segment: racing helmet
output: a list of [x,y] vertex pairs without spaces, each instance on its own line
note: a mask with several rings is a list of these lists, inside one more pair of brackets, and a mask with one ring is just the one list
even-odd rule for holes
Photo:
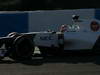
[[74,20],[78,20],[79,19],[79,15],[72,15],[72,19]]

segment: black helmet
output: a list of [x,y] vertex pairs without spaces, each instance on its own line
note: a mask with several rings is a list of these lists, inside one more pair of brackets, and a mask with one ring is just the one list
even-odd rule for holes
[[79,16],[77,15],[72,15],[72,19],[74,20],[78,20]]

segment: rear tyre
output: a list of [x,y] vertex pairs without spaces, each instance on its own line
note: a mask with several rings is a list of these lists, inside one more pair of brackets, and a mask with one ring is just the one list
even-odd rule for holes
[[97,55],[100,54],[100,36],[99,38],[96,42],[93,48],[93,53]]
[[32,41],[32,39],[31,41],[28,37],[27,39],[27,36],[21,35],[23,36],[18,36],[14,41],[12,46],[11,51],[9,55],[9,57],[13,59],[22,60],[31,59],[34,51],[34,45]]

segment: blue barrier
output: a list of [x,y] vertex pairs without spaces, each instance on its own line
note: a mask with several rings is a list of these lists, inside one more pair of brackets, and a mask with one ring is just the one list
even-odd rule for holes
[[1,13],[0,16],[0,36],[4,36],[11,32],[28,32],[28,13]]
[[95,13],[94,14],[96,15],[94,15],[96,19],[100,20],[100,9],[95,9]]
[[[35,12],[37,11],[33,12],[35,11],[28,13],[30,12],[18,12],[0,13],[0,36],[4,36],[11,32],[25,32],[32,31],[30,32],[35,31],[39,31],[46,30],[51,27],[51,28],[55,30],[56,29],[60,26],[59,25],[68,23],[69,25],[71,21],[71,16],[73,13],[77,13],[77,14],[81,15],[82,18],[95,18],[100,20],[100,9],[95,9],[95,12],[93,8],[93,10],[89,10],[85,9],[87,10],[83,9],[85,10],[79,9],[81,10],[71,10],[73,11],[69,10],[53,11],[43,11]],[[53,27],[51,26],[52,24],[53,26]],[[46,12],[46,16],[45,14]],[[90,14],[87,14],[88,13]],[[47,15],[48,14],[50,15]]]

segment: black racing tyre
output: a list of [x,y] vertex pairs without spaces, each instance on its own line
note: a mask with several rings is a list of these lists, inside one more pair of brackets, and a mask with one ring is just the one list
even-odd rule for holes
[[1,61],[4,57],[9,56],[9,55],[12,51],[12,45],[15,38],[21,35],[21,34],[16,32],[12,32],[8,34],[7,37],[12,37],[12,39],[8,41],[6,40],[1,41],[0,44],[0,48],[4,43],[5,47],[5,52],[4,50],[0,52],[0,59]]
[[34,44],[32,40],[28,38],[26,37],[28,36],[20,35],[22,36],[18,36],[14,41],[11,49],[12,49],[10,54],[9,57],[15,59],[19,60],[19,59],[23,60],[24,59],[30,59],[32,57],[34,50]]
[[97,48],[93,49],[93,53],[96,55],[98,55],[99,54],[100,56],[100,44],[98,48],[98,45]]
[[99,37],[96,42],[93,48],[93,53],[97,55],[99,54],[100,56],[100,37]]
[[14,50],[13,49],[13,43],[16,38],[22,34],[16,32],[12,32],[8,34],[7,37],[12,37],[12,40],[8,41],[5,42],[5,49],[7,50],[4,56],[5,56],[5,57],[10,55]]

